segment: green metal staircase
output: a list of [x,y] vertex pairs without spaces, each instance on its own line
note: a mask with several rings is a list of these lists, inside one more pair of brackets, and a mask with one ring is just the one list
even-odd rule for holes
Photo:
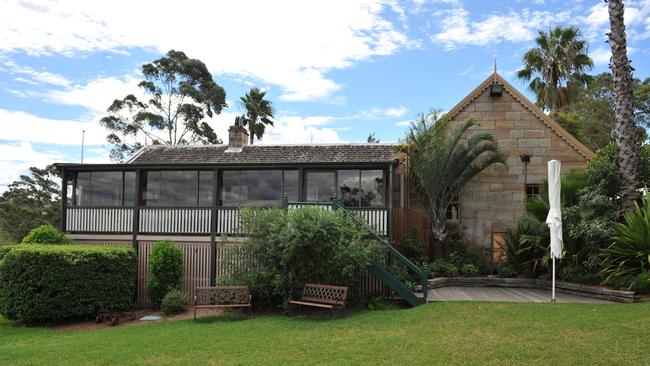
[[[400,296],[412,306],[418,306],[426,303],[428,288],[428,277],[426,269],[418,266],[408,259],[389,243],[386,237],[378,235],[376,231],[357,215],[345,208],[340,201],[333,197],[332,202],[332,209],[344,211],[351,221],[366,231],[369,238],[375,241],[379,244],[381,251],[380,255],[369,263],[368,270],[373,274],[393,291]],[[414,287],[414,282],[404,280],[401,276],[396,273],[396,268],[406,269],[410,277],[416,280],[421,286],[422,292],[415,292]]]

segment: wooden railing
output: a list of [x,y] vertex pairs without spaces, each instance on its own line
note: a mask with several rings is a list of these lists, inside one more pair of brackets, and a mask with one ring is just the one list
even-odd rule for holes
[[[201,208],[191,207],[179,208],[144,207],[139,209],[139,233],[154,234],[184,234],[209,235],[211,227],[212,209],[207,207]],[[133,208],[83,207],[67,207],[66,213],[67,223],[66,231],[82,233],[131,233],[133,226]],[[235,207],[217,207],[216,211],[215,224],[215,233],[219,235],[241,235],[241,208]],[[385,236],[389,236],[389,208],[348,208],[348,210],[358,216],[379,234]],[[287,205],[287,209],[295,209],[307,206],[314,206],[326,210],[331,210],[333,206],[329,203],[292,202]]]
[[210,234],[211,208],[141,208],[139,219],[139,231],[142,233],[168,233],[191,234]]
[[68,207],[66,211],[66,219],[67,231],[72,232],[98,232],[127,233],[132,231],[133,223],[133,208],[105,207]]
[[236,235],[240,233],[241,221],[241,209],[237,207],[217,207],[216,228],[216,234]]

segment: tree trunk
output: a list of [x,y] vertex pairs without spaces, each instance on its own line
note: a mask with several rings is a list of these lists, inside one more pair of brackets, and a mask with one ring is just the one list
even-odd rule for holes
[[252,129],[252,124],[251,127],[249,130],[249,135],[250,133],[249,137],[250,145],[253,145],[254,143],[254,136],[255,138],[253,127]]
[[632,68],[627,56],[625,27],[624,22],[624,6],[621,0],[608,0],[608,10],[611,29],[608,35],[612,53],[610,67],[612,71],[612,80],[614,96],[614,109],[616,122],[615,133],[616,142],[619,150],[618,160],[621,179],[619,191],[621,198],[621,208],[625,211],[633,210],[638,194],[636,190],[638,186],[636,140],[635,142],[636,127],[634,119],[634,104],[632,82]]
[[446,216],[442,220],[434,215],[431,215],[432,218],[431,223],[431,231],[433,243],[432,244],[432,251],[431,255],[434,260],[442,257],[442,244],[445,240],[447,236],[446,220]]

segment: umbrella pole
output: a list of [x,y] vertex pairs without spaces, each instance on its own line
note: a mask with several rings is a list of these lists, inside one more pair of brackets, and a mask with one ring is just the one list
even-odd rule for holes
[[555,256],[552,255],[552,298],[551,302],[556,302],[555,293]]

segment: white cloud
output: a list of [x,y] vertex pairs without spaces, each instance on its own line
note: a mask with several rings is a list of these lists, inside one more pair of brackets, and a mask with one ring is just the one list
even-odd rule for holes
[[590,53],[589,55],[592,59],[595,65],[605,65],[609,64],[611,56],[611,49],[606,47],[600,47],[595,50],[591,52]]
[[1,60],[4,66],[3,71],[15,74],[19,74],[28,76],[32,78],[32,80],[28,80],[23,78],[18,78],[14,79],[17,80],[33,84],[38,84],[35,82],[40,82],[53,85],[62,86],[66,86],[70,85],[70,81],[66,78],[64,76],[45,71],[37,71],[30,67],[19,65],[10,60]]
[[19,178],[21,174],[27,173],[27,168],[33,166],[41,168],[63,159],[63,155],[55,152],[38,152],[34,150],[29,142],[24,141],[19,143],[0,144],[0,166],[3,166],[0,170],[0,193],[6,189],[6,186]]
[[262,1],[212,2],[186,0],[180,7],[176,2],[115,1],[101,2],[63,0],[55,3],[15,2],[0,2],[0,51],[10,52],[23,51],[33,55],[61,54],[71,56],[86,52],[102,51],[123,52],[132,47],[152,48],[162,53],[172,49],[182,49],[191,57],[202,59],[214,73],[234,74],[280,86],[284,93],[281,98],[285,100],[298,101],[325,98],[342,87],[326,76],[328,70],[347,67],[375,56],[390,55],[405,47],[415,47],[418,43],[411,40],[391,22],[383,16],[383,11],[393,11],[383,0],[290,1],[284,2]]
[[0,139],[12,141],[24,141],[30,143],[45,143],[61,145],[80,145],[82,130],[86,130],[85,137],[85,141],[87,145],[100,145],[105,143],[106,133],[96,120],[85,122],[44,118],[23,112],[0,109],[0,120],[2,124],[3,133]]
[[102,77],[93,79],[84,84],[77,84],[63,90],[52,90],[44,94],[45,99],[53,103],[69,105],[78,105],[86,108],[95,113],[101,114],[105,114],[107,109],[115,98],[120,98],[132,93],[141,100],[146,100],[142,91],[138,86],[139,80],[136,76],[128,75],[122,78],[112,77]]
[[281,144],[328,143],[333,143],[342,142],[336,129],[328,127],[318,127],[323,124],[322,120],[326,120],[332,117],[309,117],[305,118],[296,116],[284,116],[277,119],[275,126],[267,131],[264,138],[259,142],[265,144]]
[[433,14],[441,23],[441,31],[431,36],[432,41],[443,45],[446,50],[452,50],[465,45],[484,45],[492,43],[509,42],[519,42],[532,40],[535,36],[537,30],[569,19],[569,12],[532,11],[525,9],[519,12],[512,11],[502,14],[492,14],[480,21],[471,21],[469,12],[461,6],[450,10],[437,11]]

